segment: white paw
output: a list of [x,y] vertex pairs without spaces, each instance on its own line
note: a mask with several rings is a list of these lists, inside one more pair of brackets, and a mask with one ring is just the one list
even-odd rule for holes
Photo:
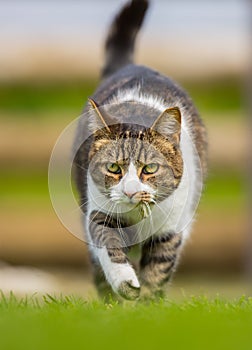
[[125,298],[130,300],[135,299],[139,296],[140,292],[140,285],[135,272],[132,266],[128,263],[112,263],[107,253],[107,248],[96,249],[96,254],[98,257],[103,270],[105,275],[108,282],[111,286],[114,291],[115,292]]
[[106,276],[108,281],[111,285],[114,291],[123,297],[130,300],[135,299],[139,296],[140,292],[140,285],[134,270],[131,266],[130,264],[123,264],[111,263],[110,270],[108,271],[107,272]]

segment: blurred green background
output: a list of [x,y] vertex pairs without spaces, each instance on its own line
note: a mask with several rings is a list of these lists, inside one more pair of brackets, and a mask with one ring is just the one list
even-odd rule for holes
[[[2,50],[0,57],[0,157],[1,165],[0,180],[1,206],[0,229],[0,289],[24,292],[38,290],[45,291],[53,289],[86,292],[86,285],[90,287],[90,276],[85,244],[74,237],[61,225],[52,208],[47,187],[47,169],[52,148],[62,130],[80,114],[88,96],[92,94],[99,81],[99,69],[102,64],[102,47],[105,27],[120,4],[114,1],[69,1],[63,2],[60,12],[57,1],[43,3],[39,1],[35,3],[25,1],[1,2]],[[209,132],[209,174],[197,214],[193,232],[184,252],[175,282],[179,288],[211,284],[215,286],[228,279],[228,292],[244,290],[243,280],[249,265],[248,235],[246,230],[247,210],[246,160],[247,154],[245,83],[248,42],[247,37],[247,10],[245,1],[222,1],[218,3],[190,1],[165,2],[155,1],[148,16],[139,43],[136,62],[148,65],[176,79],[190,94],[201,114]],[[166,21],[166,13],[174,13],[170,21]]]

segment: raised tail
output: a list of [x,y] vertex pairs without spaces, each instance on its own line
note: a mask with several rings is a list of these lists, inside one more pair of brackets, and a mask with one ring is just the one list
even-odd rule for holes
[[105,62],[104,66],[102,70],[102,78],[105,78],[117,71],[119,69],[128,64],[133,63],[133,57],[136,37],[141,26],[148,6],[148,0],[132,0],[124,6],[115,18],[110,28],[105,44]]

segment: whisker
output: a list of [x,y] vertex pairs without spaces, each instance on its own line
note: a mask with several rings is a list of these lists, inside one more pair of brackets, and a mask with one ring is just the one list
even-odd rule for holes
[[[89,198],[88,200],[87,200],[80,205],[80,207],[88,203],[89,202],[91,202]],[[96,199],[104,197],[105,196],[101,195],[99,196],[95,196],[94,200],[95,199]]]
[[[93,194],[89,189],[86,195],[82,197],[78,196],[78,199],[81,200],[85,199],[89,196],[95,197],[94,196]],[[105,196],[105,195],[109,194],[105,191],[100,191],[99,189],[100,194]]]
[[105,218],[102,230],[102,237],[103,235],[104,229],[106,226],[107,219],[110,218],[111,220],[111,213],[112,213],[114,209],[116,204],[112,203],[110,207],[109,206],[108,211]]
[[[91,218],[93,219],[89,221],[89,224],[91,224],[94,220],[97,215],[102,212],[102,210],[103,209],[106,209],[104,207],[99,209],[101,209],[101,210],[100,210],[97,210],[97,211],[93,218]],[[109,202],[109,201],[108,200],[108,202]],[[106,204],[107,204],[107,203],[106,202]]]
[[155,204],[162,213],[166,216],[167,216],[167,214],[160,205],[156,202],[155,203]]
[[74,166],[76,166],[81,169],[85,171],[89,170],[83,167],[79,164],[78,163],[74,163]]
[[[84,208],[82,207],[84,206],[90,202],[88,199],[87,201],[83,203],[76,208],[71,211],[71,213],[73,213],[79,210],[80,209]],[[105,207],[110,200],[107,200],[104,204],[103,202],[103,206],[101,206],[101,209],[105,209]],[[98,198],[103,196],[98,196],[100,197],[95,197]]]
[[152,213],[149,203],[146,203],[147,209],[148,209],[149,217],[151,228],[151,233],[153,230],[153,226],[154,228],[153,222]]
[[140,211],[138,211],[138,214],[140,219],[139,226],[133,236],[133,241],[134,245],[136,243],[138,243],[139,235],[139,234],[142,230],[145,223],[143,219],[142,218],[142,214],[141,216]]
[[122,240],[125,245],[126,246],[127,246],[124,236],[125,236],[124,232],[122,228],[120,217],[118,210],[118,206],[117,208],[117,224],[120,236]]

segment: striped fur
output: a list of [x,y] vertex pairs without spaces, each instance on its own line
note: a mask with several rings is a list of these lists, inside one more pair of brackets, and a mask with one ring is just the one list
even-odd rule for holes
[[112,24],[107,37],[105,44],[105,50],[106,54],[104,66],[102,70],[102,77],[104,78],[112,74],[119,69],[133,61],[133,56],[136,37],[141,26],[144,18],[145,13],[148,7],[148,0],[133,0],[125,6],[115,19]]
[[151,288],[158,290],[162,287],[163,284],[169,281],[176,267],[178,257],[181,245],[182,245],[182,234],[167,234],[162,236],[154,238],[150,238],[147,242],[144,243],[142,251],[142,257],[140,262],[142,282],[146,284]]
[[[80,196],[80,204],[84,214],[84,226],[94,268],[94,277],[100,295],[116,295],[131,300],[139,297],[141,287],[147,288],[153,295],[160,295],[175,271],[182,247],[189,234],[194,213],[201,194],[202,182],[207,170],[207,142],[205,128],[193,103],[185,91],[172,80],[148,68],[132,64],[136,36],[141,25],[148,5],[148,0],[131,0],[120,12],[113,23],[106,42],[106,59],[102,74],[103,80],[85,108],[77,131],[75,143],[74,176]],[[128,252],[133,245],[138,245],[141,249],[138,268],[134,268],[130,261]],[[147,166],[156,168],[154,172],[145,171]],[[111,165],[116,171],[109,170]]]

